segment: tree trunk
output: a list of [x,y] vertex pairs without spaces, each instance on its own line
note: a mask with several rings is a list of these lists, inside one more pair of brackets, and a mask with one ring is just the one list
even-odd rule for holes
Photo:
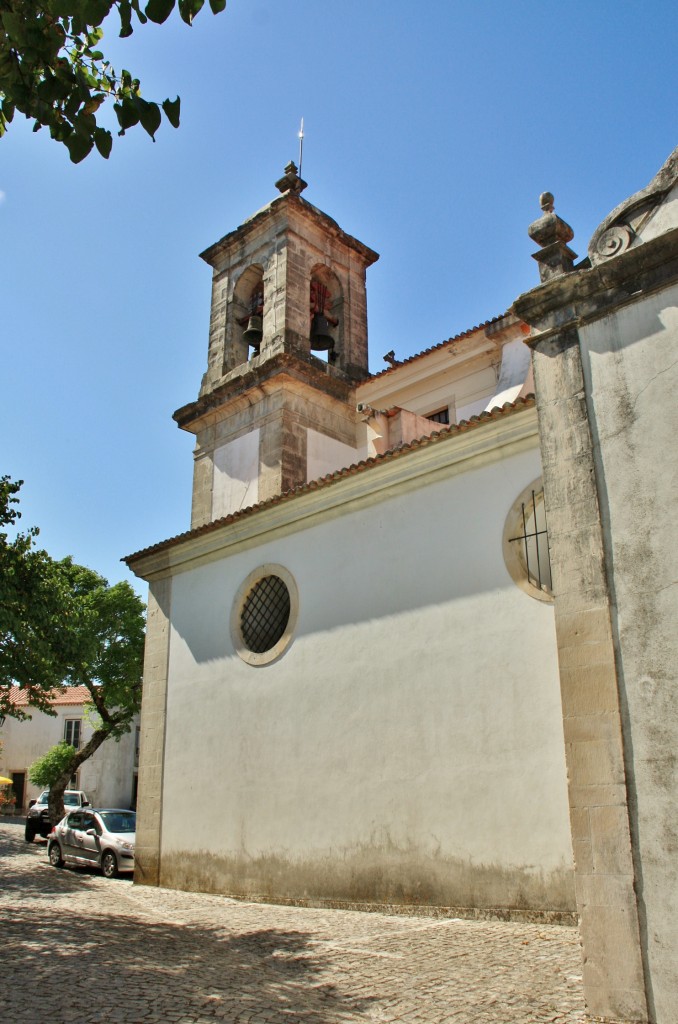
[[71,778],[83,762],[90,758],[110,734],[108,730],[99,729],[95,731],[89,741],[75,754],[58,780],[51,785],[49,792],[49,798],[48,803],[51,826],[56,825],[65,815],[63,796]]

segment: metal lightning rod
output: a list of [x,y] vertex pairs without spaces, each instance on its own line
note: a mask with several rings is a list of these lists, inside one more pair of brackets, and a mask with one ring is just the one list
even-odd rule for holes
[[299,143],[299,169],[298,173],[300,178],[302,177],[303,145],[304,135],[304,120],[302,116],[301,121],[300,129],[298,133]]

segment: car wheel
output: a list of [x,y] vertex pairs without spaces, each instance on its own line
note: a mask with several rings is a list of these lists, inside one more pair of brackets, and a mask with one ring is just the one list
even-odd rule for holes
[[115,878],[118,873],[118,868],[116,856],[112,851],[108,850],[103,855],[101,863],[102,872],[106,878]]
[[35,835],[35,830],[31,827],[27,823],[25,827],[25,841],[30,843],[34,841]]
[[48,853],[49,860],[51,865],[56,868],[63,867],[64,862],[60,846],[58,842],[54,841],[50,845]]

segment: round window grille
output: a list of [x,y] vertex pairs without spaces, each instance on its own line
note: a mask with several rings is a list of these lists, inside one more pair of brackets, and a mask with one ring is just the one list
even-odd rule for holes
[[553,601],[553,595],[549,544],[542,482],[539,478],[521,493],[508,515],[505,526],[503,543],[505,563],[510,574],[519,587],[531,596],[543,601]]
[[299,610],[299,599],[297,585],[291,573],[281,565],[269,563],[251,572],[238,589],[231,611],[231,635],[236,653],[247,663],[254,666],[263,666],[276,661],[287,649],[293,638]]
[[285,583],[279,576],[269,575],[259,580],[250,591],[244,603],[241,613],[241,632],[243,640],[248,649],[255,653],[263,653],[272,649],[284,634],[290,618],[290,593]]

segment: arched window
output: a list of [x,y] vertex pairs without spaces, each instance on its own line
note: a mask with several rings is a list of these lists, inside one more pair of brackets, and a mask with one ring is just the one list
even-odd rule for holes
[[263,336],[264,293],[263,268],[257,264],[246,269],[235,285],[233,297],[233,320],[234,324],[233,339],[234,346],[240,350],[240,362],[248,361],[252,356],[259,353]]
[[339,281],[334,274],[325,267],[318,267],[312,272],[309,296],[309,325],[310,351],[315,354],[326,354],[327,361],[332,364],[336,362],[339,354],[343,325],[343,298]]

